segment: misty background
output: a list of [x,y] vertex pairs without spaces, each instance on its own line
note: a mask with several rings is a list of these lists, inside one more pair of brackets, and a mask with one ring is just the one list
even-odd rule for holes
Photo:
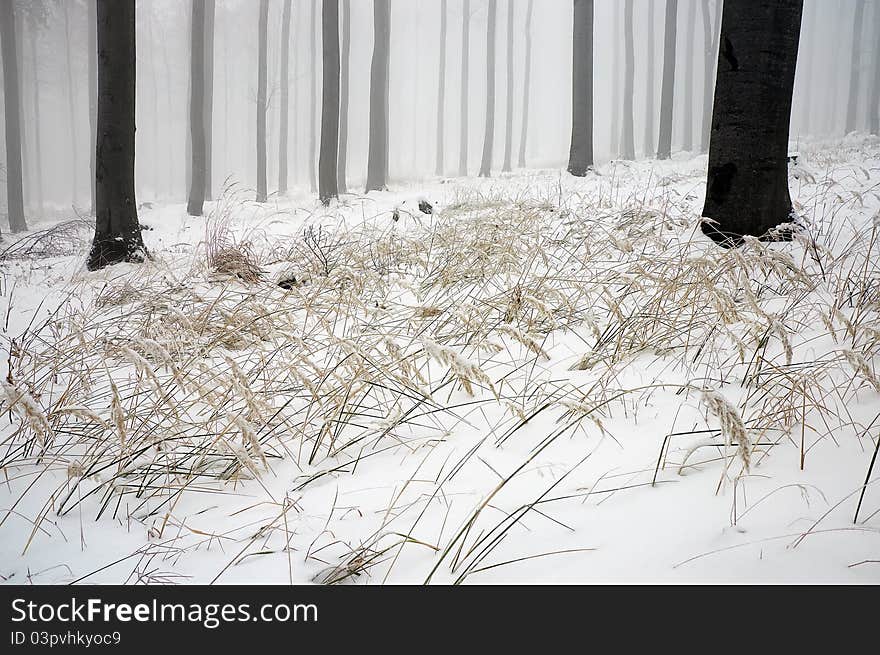
[[[90,173],[87,6],[82,0],[15,0],[19,34],[25,201],[29,217],[69,212],[88,213]],[[190,26],[191,4],[185,0],[144,0],[137,3],[137,96],[136,185],[138,201],[185,202],[186,196]],[[805,0],[790,138],[840,136],[846,133],[848,100],[854,94],[856,130],[869,130],[870,89],[877,76],[871,65],[880,42],[880,2],[867,1],[862,23],[855,23],[858,0]],[[441,0],[391,0],[390,141],[390,183],[433,178],[435,173]],[[227,180],[253,188],[256,183],[256,106],[259,2],[255,0],[215,0],[212,196],[218,198]],[[571,138],[572,8],[571,0],[534,0],[526,162],[528,168],[565,167]],[[289,187],[309,191],[309,159],[319,155],[310,149],[310,131],[319,136],[321,89],[320,0],[294,0],[291,26],[290,67]],[[704,12],[710,8],[711,36],[717,32],[720,3],[709,0],[680,0],[678,5],[673,150],[699,152],[707,65],[713,73],[717,57],[704,31]],[[624,63],[624,0],[596,0],[594,32],[594,136],[597,163],[619,156]],[[634,0],[634,134],[636,157],[653,156],[657,146],[665,0]],[[350,94],[347,166],[349,190],[360,193],[366,176],[369,78],[373,41],[373,5],[369,0],[351,0]],[[520,149],[528,0],[499,0],[497,21],[494,175],[499,175],[503,158],[507,104],[508,1],[513,3],[513,153]],[[476,175],[482,148],[486,104],[487,0],[471,0],[469,13],[470,57],[468,93],[469,174]],[[458,174],[463,0],[448,0],[444,134],[444,174]],[[268,56],[269,94],[267,124],[269,193],[277,191],[282,0],[270,0]],[[653,69],[653,114],[647,112],[649,70]],[[5,162],[5,138],[0,129],[0,162]],[[0,206],[5,214],[5,184],[0,184]],[[851,85],[853,63],[860,72],[857,86]],[[852,50],[858,32],[861,45]]]

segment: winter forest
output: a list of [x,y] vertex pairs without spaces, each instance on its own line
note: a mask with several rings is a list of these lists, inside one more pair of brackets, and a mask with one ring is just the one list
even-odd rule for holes
[[0,0],[1,77],[0,191],[0,583],[198,583],[322,584],[880,582],[880,0]]

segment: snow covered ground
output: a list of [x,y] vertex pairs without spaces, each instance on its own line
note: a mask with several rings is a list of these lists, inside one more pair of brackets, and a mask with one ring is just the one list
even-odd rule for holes
[[[140,213],[151,262],[87,273],[88,224],[41,225],[18,241],[5,234],[0,262],[3,362],[8,362],[0,437],[0,577],[13,583],[270,583],[879,582],[880,569],[880,463],[864,486],[880,432],[880,273],[877,238],[880,203],[880,140],[852,135],[839,142],[802,143],[790,186],[803,229],[795,241],[723,251],[699,234],[706,157],[607,164],[583,180],[555,171],[525,171],[489,180],[445,180],[345,198],[325,209],[304,192],[257,207],[244,189],[229,188],[204,218],[187,217],[183,205],[144,207]],[[433,214],[418,211],[420,199],[432,204]]]

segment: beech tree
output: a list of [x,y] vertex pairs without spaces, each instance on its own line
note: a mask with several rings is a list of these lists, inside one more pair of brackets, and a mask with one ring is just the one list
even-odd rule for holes
[[388,108],[389,90],[388,83],[390,59],[390,0],[374,0],[374,42],[371,66],[370,91],[368,164],[366,192],[373,190],[384,190],[387,185],[388,159]]
[[3,0],[0,3],[0,47],[2,47],[2,57],[4,88],[4,102],[6,161],[6,175],[8,214],[9,225],[12,233],[27,230],[24,212],[23,199],[21,146],[21,129],[19,85],[14,10],[14,2]]
[[495,58],[497,0],[489,0],[487,23],[487,51],[486,62],[487,80],[485,125],[483,147],[479,177],[490,177],[493,153],[495,108]]
[[340,70],[339,35],[339,0],[322,0],[322,110],[319,165],[319,198],[324,205],[329,204],[330,199],[338,196],[337,173],[338,138],[339,134],[339,92]]
[[659,140],[657,152],[657,159],[669,159],[671,155],[672,143],[673,111],[675,71],[676,45],[677,0],[666,0],[664,49],[659,130]]
[[749,3],[723,2],[722,20],[709,156],[707,190],[703,216],[715,222],[703,222],[702,231],[719,243],[730,245],[738,243],[744,235],[763,236],[771,229],[790,220],[792,208],[788,185],[788,141],[793,89],[803,5],[803,0],[753,0]]
[[206,193],[207,155],[205,116],[205,81],[204,77],[205,65],[205,30],[206,0],[192,0],[191,11],[191,40],[190,95],[189,106],[191,173],[187,211],[190,216],[201,216]]
[[267,116],[267,41],[268,19],[268,0],[260,0],[258,24],[258,72],[257,113],[256,149],[257,153],[257,179],[256,202],[267,202],[267,185],[266,122]]
[[573,93],[572,132],[568,170],[572,175],[584,177],[593,164],[593,0],[573,0]]
[[143,262],[145,250],[138,221],[134,179],[135,161],[135,99],[136,77],[135,0],[97,0],[97,38],[98,86],[96,166],[96,230],[87,262],[87,269],[94,270],[119,262]]

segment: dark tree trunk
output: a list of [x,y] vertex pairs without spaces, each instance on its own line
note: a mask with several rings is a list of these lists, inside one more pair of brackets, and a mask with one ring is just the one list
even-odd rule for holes
[[98,96],[97,83],[97,15],[96,0],[87,0],[88,20],[88,58],[89,115],[90,133],[90,206],[92,215],[96,214],[96,159],[97,137],[97,100]]
[[317,91],[317,24],[318,0],[312,0],[310,18],[310,92],[309,125],[308,131],[309,137],[309,146],[308,167],[310,187],[312,192],[317,192],[316,165],[317,153],[316,115],[318,102]]
[[3,0],[0,3],[0,46],[2,46],[2,56],[4,87],[4,98],[7,200],[9,225],[12,233],[27,230],[24,212],[23,199],[20,120],[20,103],[14,11],[14,2]]
[[349,110],[349,84],[351,13],[350,0],[342,0],[343,15],[342,38],[340,69],[340,104],[339,127],[339,141],[337,171],[337,185],[339,194],[347,193],[347,153]]
[[458,174],[463,177],[467,175],[468,159],[469,133],[469,43],[470,21],[470,0],[464,0],[462,15],[462,46],[460,84],[460,134],[459,167]]
[[624,28],[625,70],[623,98],[623,110],[622,115],[623,119],[621,139],[621,157],[626,160],[635,160],[635,152],[633,131],[634,69],[633,20],[633,0],[626,0],[624,12]]
[[489,0],[487,24],[487,76],[486,109],[484,141],[479,176],[488,178],[491,174],[491,168],[493,153],[495,109],[495,57],[497,0]]
[[788,186],[788,136],[803,0],[754,0],[747,5],[724,2],[709,156],[707,190],[703,215],[718,224],[704,223],[702,229],[711,238],[722,243],[738,243],[743,235],[763,236],[770,229],[790,220],[792,206]]
[[319,198],[324,205],[329,204],[330,199],[338,196],[337,175],[338,136],[339,132],[339,91],[340,63],[339,40],[339,0],[322,0],[322,110],[319,171]]
[[78,185],[77,172],[78,168],[77,149],[77,129],[76,110],[74,78],[71,65],[72,59],[69,18],[69,5],[64,3],[63,10],[65,42],[68,110],[69,114],[68,120],[71,142],[71,203],[76,204]]
[[142,262],[145,254],[137,215],[134,178],[135,160],[135,90],[136,86],[135,13],[135,0],[97,0],[98,93],[96,167],[96,231],[87,263],[88,270],[94,270],[119,262]]
[[267,38],[268,16],[268,0],[260,0],[258,31],[258,72],[257,115],[257,179],[256,202],[267,202],[267,180],[266,129],[267,107]]
[[850,73],[851,71],[848,99],[845,132],[849,133],[857,129],[858,104],[860,92],[861,45],[865,4],[865,0],[859,0],[855,7]]
[[685,65],[684,78],[684,96],[682,149],[690,153],[693,149],[694,122],[693,117],[694,93],[694,50],[696,18],[696,0],[688,0]]
[[514,81],[513,58],[513,37],[514,7],[513,0],[507,0],[508,9],[507,34],[507,77],[506,90],[507,94],[506,111],[506,124],[504,157],[502,171],[507,172],[511,171],[512,155],[513,113],[513,93]]
[[387,185],[386,177],[388,169],[388,97],[389,88],[388,81],[390,46],[390,0],[374,0],[374,45],[371,66],[369,124],[369,144],[366,192],[385,189]]
[[205,147],[205,200],[213,200],[213,131],[214,77],[214,44],[215,0],[206,0],[204,31],[205,36],[204,69],[204,125]]
[[[704,43],[705,51],[703,108],[700,153],[708,153],[712,114],[712,109],[714,89],[714,79],[718,54],[718,48],[720,29],[721,9],[717,0],[703,0],[702,6],[703,10]],[[713,6],[716,11],[713,19],[710,11]]]
[[593,0],[573,0],[574,17],[573,26],[573,94],[572,133],[568,171],[573,175],[583,177],[593,165]]
[[873,59],[873,76],[868,110],[869,132],[875,135],[880,135],[880,4],[875,3],[874,8],[874,28],[873,33],[875,33]]
[[672,143],[673,110],[676,46],[677,0],[666,0],[664,50],[659,131],[659,137],[657,159],[669,159],[671,155]]
[[440,27],[440,55],[438,89],[437,114],[436,149],[435,175],[442,176],[444,171],[444,144],[445,95],[446,61],[447,17],[447,0],[441,0],[440,9],[441,16]]
[[284,0],[284,6],[282,16],[281,49],[280,76],[280,98],[279,141],[278,194],[286,194],[288,187],[288,157],[289,153],[288,140],[289,108],[289,89],[290,85],[289,72],[289,61],[290,29],[292,0]]
[[646,94],[645,115],[644,152],[646,156],[650,156],[653,152],[655,142],[654,121],[656,109],[655,104],[655,58],[656,54],[655,37],[656,26],[654,21],[655,9],[655,0],[649,0],[648,7],[648,21],[646,55]]
[[531,69],[531,60],[532,40],[531,29],[533,10],[533,0],[528,0],[525,31],[525,53],[523,87],[522,115],[521,130],[519,146],[518,166],[525,169],[526,163],[526,150],[529,116],[530,85]]
[[206,0],[192,0],[191,10],[190,87],[189,107],[191,171],[187,208],[188,215],[201,217],[206,193],[206,146],[205,105],[205,30]]

